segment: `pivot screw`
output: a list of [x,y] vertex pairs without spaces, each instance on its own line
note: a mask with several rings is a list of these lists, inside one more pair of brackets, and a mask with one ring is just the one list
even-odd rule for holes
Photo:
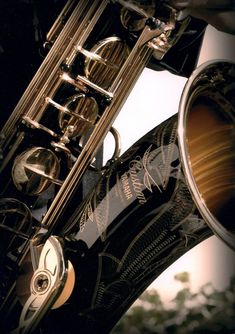
[[34,283],[34,287],[35,291],[40,293],[46,291],[48,288],[49,284],[49,280],[48,276],[44,274],[41,274],[37,276]]

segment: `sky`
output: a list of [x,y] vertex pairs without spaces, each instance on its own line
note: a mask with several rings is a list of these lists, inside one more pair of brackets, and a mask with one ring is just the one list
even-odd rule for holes
[[[166,71],[157,72],[147,68],[145,68],[117,118],[114,125],[121,135],[122,147],[122,153],[137,140],[154,127],[161,123],[166,119],[178,112],[179,101],[185,84],[188,79],[171,74]],[[165,304],[170,306],[170,301],[174,297],[177,290],[181,288],[180,283],[174,282],[174,274],[185,271],[190,272],[191,288],[195,292],[204,284],[211,282],[217,289],[222,290],[228,285],[230,277],[235,274],[234,268],[227,264],[234,262],[235,256],[235,252],[231,250],[221,241],[217,237],[213,236],[200,244],[187,253],[167,269],[164,273],[159,276],[149,288],[156,288],[160,294]],[[206,32],[198,62],[198,66],[207,61],[214,59],[218,59],[235,60],[235,43],[235,36],[222,33],[209,26]],[[112,152],[114,145],[112,136],[108,134],[105,144],[105,160],[112,156]]]

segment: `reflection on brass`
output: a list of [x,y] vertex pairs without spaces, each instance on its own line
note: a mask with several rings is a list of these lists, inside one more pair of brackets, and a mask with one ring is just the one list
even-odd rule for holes
[[41,130],[48,133],[50,135],[54,137],[58,137],[58,136],[55,132],[41,124],[34,120],[29,118],[30,117],[24,116],[22,118],[24,123],[25,123],[32,128]]
[[138,31],[144,28],[146,21],[149,17],[154,16],[156,7],[156,1],[152,0],[147,3],[143,1],[136,1],[132,0],[132,1],[125,2],[127,1],[118,1],[123,4],[123,7],[121,11],[121,21],[123,26],[131,32]]
[[[85,135],[91,126],[95,123],[98,113],[99,108],[96,100],[92,97],[88,97],[83,94],[78,94],[68,99],[68,100],[64,107],[68,110],[68,113],[61,113],[59,117],[59,123],[61,128],[63,132],[66,131],[67,127],[72,125],[74,128],[73,137]],[[73,115],[69,115],[69,111],[73,111]]]
[[190,160],[195,181],[203,199],[210,210],[215,217],[225,224],[230,224],[230,229],[235,210],[235,128],[231,120],[222,115],[222,110],[215,110],[214,106],[199,103],[193,106],[189,114],[187,136],[188,140]]
[[[0,293],[0,321],[6,317],[7,332],[31,333],[42,329],[38,328],[42,319],[57,299],[55,307],[63,304],[72,292],[74,281],[74,272],[67,267],[67,259],[63,257],[71,254],[67,243],[63,243],[64,225],[80,204],[86,203],[84,196],[91,186],[87,178],[91,164],[123,104],[142,71],[147,65],[153,55],[159,59],[171,48],[173,42],[183,34],[183,30],[175,30],[176,22],[175,10],[171,9],[173,20],[168,22],[168,16],[155,12],[155,0],[141,1],[78,0],[70,1],[49,33],[48,40],[54,44],[25,92],[3,128],[1,138],[2,171],[4,171],[1,197],[10,193],[26,202],[34,219],[26,225],[26,216],[12,224],[11,212],[19,207],[10,208],[11,224],[6,224],[5,209],[0,218],[1,226],[0,254],[3,254],[3,272]],[[125,241],[121,250],[124,256],[122,272],[113,272],[119,263],[118,256],[111,253],[107,262],[112,264],[106,273],[106,263],[100,272],[99,265],[93,266],[93,255],[103,263],[104,252],[98,254],[91,252],[91,264],[94,276],[86,265],[87,257],[82,245],[82,257],[79,243],[77,251],[77,260],[81,262],[78,284],[81,284],[81,298],[76,298],[77,287],[73,296],[65,307],[70,312],[71,307],[77,310],[76,316],[84,315],[96,323],[96,309],[99,315],[103,308],[96,308],[97,300],[102,302],[106,292],[106,285],[97,281],[106,277],[119,285],[111,287],[115,294],[108,293],[108,303],[104,298],[105,312],[111,325],[123,304],[121,293],[125,292],[125,308],[129,305],[134,296],[147,283],[155,271],[151,264],[151,273],[147,271],[149,262],[156,255],[159,264],[159,254],[164,253],[163,268],[171,254],[165,254],[165,249],[172,243],[178,243],[176,235],[167,228],[162,231],[162,223],[152,232],[152,212],[156,213],[159,208],[150,210],[148,205],[146,217],[151,219],[149,230],[150,239],[145,242],[145,226],[141,238],[135,227],[127,230],[127,252]],[[106,191],[110,188],[100,188],[95,195],[95,202],[101,206],[95,216],[89,208],[87,218],[96,217],[101,244],[110,236],[106,231],[108,222],[112,223],[111,218],[119,209],[119,201],[114,195],[115,206],[110,215]],[[149,164],[136,165],[130,171],[130,190],[136,197],[139,204],[146,204],[147,196],[140,186],[141,179],[137,172],[139,165],[144,173],[144,185],[152,197],[158,183],[151,179]],[[128,294],[129,287],[122,289],[122,285],[138,279],[138,264],[142,265],[141,272],[142,282]],[[139,217],[145,216],[144,211],[140,215],[138,210],[121,206],[120,216],[131,217],[127,211],[136,211]],[[44,244],[39,260],[33,243],[35,239]],[[112,159],[116,159],[119,152],[119,136],[114,132],[116,143],[115,153]],[[21,311],[15,300],[15,291],[24,306]],[[53,182],[60,186],[43,193]],[[138,30],[143,27],[137,34],[128,33],[127,29]],[[95,174],[95,179],[105,172],[102,169]],[[164,162],[170,161],[163,148]],[[123,224],[116,224],[118,234],[114,238],[120,239],[118,229]],[[143,239],[144,252],[137,244]],[[88,232],[90,244],[93,238],[92,230]],[[61,166],[61,174],[59,161],[53,151],[59,154]],[[165,169],[164,176],[169,175],[170,167]],[[172,211],[176,212],[175,203],[171,204]],[[129,221],[137,226],[135,217]],[[174,179],[178,167],[174,164]],[[109,184],[109,178],[105,178],[105,186]],[[129,188],[123,196],[130,196]],[[159,4],[158,8],[163,7],[165,13],[165,5]],[[12,234],[5,238],[5,231]],[[31,259],[26,257],[30,249]],[[96,280],[96,268],[100,274]],[[59,174],[64,181],[57,180]],[[151,21],[152,14],[158,15]],[[143,260],[146,270],[143,274]],[[144,25],[149,17],[149,25]],[[23,196],[22,193],[36,197]],[[69,18],[63,23],[64,16]],[[135,239],[136,244],[129,245]],[[170,232],[169,238],[164,234]],[[87,282],[91,288],[86,289]],[[19,278],[16,283],[16,277],[19,273]],[[54,151],[47,149],[52,146]],[[81,140],[85,145],[80,146]],[[64,286],[65,290],[60,294]]]
[[29,195],[34,195],[39,194],[46,190],[54,179],[56,180],[59,174],[60,168],[58,159],[54,153],[50,150],[43,148],[38,147],[34,147],[24,152],[15,159],[12,170],[12,178],[15,185],[18,190]]
[[60,295],[52,307],[52,309],[56,309],[60,307],[65,304],[66,301],[68,300],[72,293],[74,288],[75,282],[75,272],[72,264],[69,260],[68,263],[67,278],[64,287]]
[[[18,277],[16,281],[16,294],[19,301],[22,306],[24,306],[30,295],[30,284],[34,273],[31,260],[30,253],[29,253],[24,260],[21,266],[20,265],[19,273]],[[60,295],[52,307],[52,309],[56,309],[60,307],[67,301],[71,294],[73,290],[75,283],[75,272],[73,266],[70,261],[68,261],[68,265],[67,278],[63,289]]]
[[[101,41],[94,46],[91,50],[92,53],[96,54],[104,59],[104,61],[100,62],[97,61],[92,58],[87,57],[85,63],[85,74],[88,79],[97,85],[102,87],[102,88],[106,89],[111,86],[119,70],[124,63],[127,58],[129,54],[129,49],[126,43],[117,37],[110,37]],[[105,64],[105,59],[108,59],[109,63]],[[116,66],[109,66],[110,63]]]

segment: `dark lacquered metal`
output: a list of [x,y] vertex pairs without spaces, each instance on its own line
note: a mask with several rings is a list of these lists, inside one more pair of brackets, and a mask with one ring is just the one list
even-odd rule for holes
[[[66,329],[73,333],[78,327],[81,333],[108,333],[118,320],[147,286],[174,261],[192,247],[212,234],[207,225],[201,217],[193,201],[182,171],[177,136],[177,116],[174,116],[153,130],[136,143],[107,170],[95,188],[80,207],[74,212],[62,229],[62,234],[69,240],[68,249],[73,246],[73,252],[68,252],[71,261],[75,267],[76,277],[76,284],[71,297],[65,305],[51,313],[46,322],[46,328],[60,328]],[[59,319],[62,314],[67,320],[65,327]]]
[[[1,278],[0,331],[27,333],[37,328],[39,333],[108,333],[133,302],[150,283],[174,261],[192,247],[213,233],[199,213],[190,192],[190,179],[186,170],[182,171],[180,149],[177,134],[177,116],[166,121],[141,139],[122,156],[118,159],[119,141],[117,133],[112,130],[112,124],[143,69],[153,56],[160,60],[182,35],[189,21],[176,22],[176,10],[163,2],[156,8],[151,0],[147,6],[143,2],[127,1],[81,0],[77,3],[70,1],[48,35],[53,46],[1,132],[1,193],[3,209],[0,213],[0,238],[11,235],[3,244],[8,243],[16,247],[7,248],[1,253],[2,273]],[[30,317],[33,303],[30,296],[23,308],[16,282],[22,281],[26,291],[31,285],[32,298],[48,289],[51,276],[54,280],[60,263],[67,264],[67,260],[73,264],[76,275],[75,286],[69,299],[56,295],[56,300],[36,303],[39,318]],[[114,134],[116,145],[112,163],[96,172],[95,176],[102,175],[98,183],[89,187],[92,193],[83,199],[83,182],[87,187],[87,176],[91,171],[91,165],[108,131]],[[217,81],[225,94],[232,86],[226,84],[226,80],[235,76],[223,76],[223,70],[218,73],[216,65],[210,79],[199,71],[189,81],[189,95],[194,91],[194,82],[207,83],[205,90],[211,90]],[[61,258],[51,266],[47,265],[50,240],[54,240],[54,233],[59,243]],[[223,155],[217,161],[226,161],[225,175],[228,179],[229,189],[233,189],[233,153]],[[68,268],[52,288],[65,284]],[[187,133],[185,142],[190,142],[191,127],[187,118]],[[184,109],[192,111],[195,92]],[[13,212],[17,213],[18,223],[11,225],[10,218]],[[229,137],[233,143],[233,121],[229,125]],[[61,28],[62,15],[69,16],[67,23]],[[223,149],[234,148],[226,138]],[[62,306],[57,310],[49,311],[55,302]],[[39,262],[43,272],[33,274]],[[32,262],[31,270],[24,270],[28,263]],[[39,249],[44,249],[40,262]],[[226,109],[228,105],[223,98],[222,103]],[[207,154],[202,150],[203,160]],[[223,162],[218,169],[223,171]],[[45,272],[50,267],[52,272]]]

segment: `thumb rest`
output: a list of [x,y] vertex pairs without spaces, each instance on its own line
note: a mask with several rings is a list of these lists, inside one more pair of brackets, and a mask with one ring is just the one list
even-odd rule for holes
[[[1,146],[3,158],[0,169],[1,176],[0,225],[2,237],[1,281],[1,325],[4,332],[26,333],[40,331],[47,333],[76,332],[78,328],[83,333],[108,333],[121,316],[146,287],[164,270],[181,255],[214,232],[234,249],[234,236],[232,203],[234,199],[234,102],[231,98],[233,91],[234,65],[221,61],[217,63],[207,64],[192,75],[182,96],[178,126],[176,116],[165,122],[144,137],[119,158],[119,138],[112,124],[143,69],[153,55],[160,60],[182,35],[188,23],[188,18],[180,22],[176,21],[177,11],[162,2],[149,1],[147,5],[139,2],[117,1],[82,1],[69,1],[49,33],[47,44],[51,49],[38,71],[1,132]],[[115,152],[107,167],[97,170],[96,155],[108,131],[112,132],[116,140]],[[88,196],[83,200],[81,183],[89,171],[100,175],[100,180]],[[201,118],[208,126],[200,130]],[[65,27],[60,23],[67,17]],[[60,322],[65,316],[67,323]],[[203,130],[208,136],[202,137]],[[210,163],[205,163],[205,155]]]

